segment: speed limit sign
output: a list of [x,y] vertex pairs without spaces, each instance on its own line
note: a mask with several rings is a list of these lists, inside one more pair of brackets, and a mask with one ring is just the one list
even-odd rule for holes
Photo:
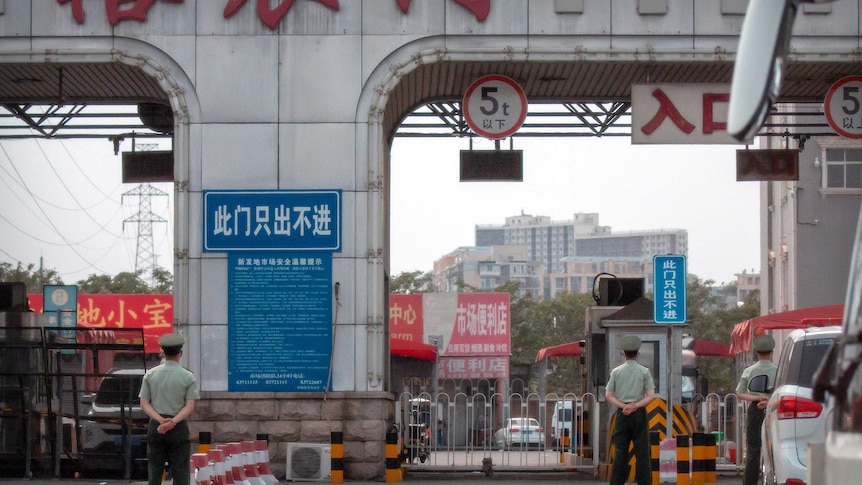
[[517,131],[523,123],[527,114],[527,101],[525,93],[518,83],[511,78],[501,75],[486,75],[473,82],[466,91],[462,103],[462,108],[468,126],[478,135],[491,139],[498,139],[508,137]]
[[831,86],[824,100],[824,111],[828,123],[836,133],[847,138],[858,139],[862,138],[862,76],[858,75],[843,77]]

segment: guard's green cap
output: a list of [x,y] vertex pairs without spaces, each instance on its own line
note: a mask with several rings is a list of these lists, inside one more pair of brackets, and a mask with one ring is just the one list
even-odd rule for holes
[[185,341],[183,336],[178,334],[173,333],[171,334],[166,334],[161,336],[158,341],[159,345],[164,348],[167,347],[181,347],[184,345]]
[[753,347],[755,352],[770,352],[774,349],[775,343],[774,339],[769,335],[760,335],[755,338],[753,343]]
[[624,336],[621,342],[621,346],[622,350],[627,352],[638,351],[641,345],[641,340],[636,336],[632,335]]

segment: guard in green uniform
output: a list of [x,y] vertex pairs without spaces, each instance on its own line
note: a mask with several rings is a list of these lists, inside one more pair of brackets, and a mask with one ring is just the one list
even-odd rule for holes
[[165,358],[163,363],[151,369],[144,375],[140,394],[141,408],[150,418],[147,437],[148,485],[161,485],[165,462],[169,464],[174,485],[189,485],[191,445],[188,424],[186,420],[194,410],[195,400],[200,398],[198,386],[192,372],[178,364],[185,338],[177,334],[169,334],[161,336],[158,343],[162,348]]
[[762,424],[765,417],[765,410],[769,397],[768,395],[753,392],[748,389],[748,384],[753,377],[760,375],[766,375],[768,379],[768,386],[772,387],[775,380],[777,366],[770,361],[775,343],[774,339],[768,335],[760,335],[754,339],[753,348],[757,355],[757,362],[744,369],[736,389],[736,399],[750,401],[746,426],[746,443],[747,447],[744,480],[744,485],[753,485],[758,483],[762,445],[761,430]]
[[645,407],[653,400],[655,385],[649,369],[637,363],[636,359],[641,345],[641,340],[635,336],[626,336],[621,341],[621,347],[625,355],[626,361],[612,370],[606,388],[606,401],[617,407],[613,432],[614,454],[610,480],[610,485],[621,485],[625,483],[628,475],[629,446],[632,442],[636,459],[635,478],[639,485],[651,485],[649,430]]

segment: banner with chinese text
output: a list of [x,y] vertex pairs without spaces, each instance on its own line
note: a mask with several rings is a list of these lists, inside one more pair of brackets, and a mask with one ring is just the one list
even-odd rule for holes
[[[77,326],[105,330],[130,328],[134,329],[143,328],[145,350],[149,353],[158,353],[160,349],[158,342],[159,336],[173,332],[173,294],[77,294]],[[34,312],[43,313],[44,301],[42,294],[28,294],[30,307]],[[121,342],[116,343],[140,344],[140,342]]]

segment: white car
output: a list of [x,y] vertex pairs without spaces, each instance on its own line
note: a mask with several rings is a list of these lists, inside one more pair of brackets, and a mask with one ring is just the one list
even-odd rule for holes
[[827,326],[793,330],[784,341],[780,355],[777,361],[778,369],[774,383],[767,383],[772,390],[762,429],[763,445],[761,458],[764,484],[805,484],[807,473],[808,444],[824,441],[825,424],[830,415],[830,407],[813,399],[813,376],[834,340],[841,335],[840,326]]
[[539,447],[545,445],[545,436],[544,431],[537,420],[534,418],[510,418],[505,421],[504,427],[496,431],[495,436],[495,444],[498,449],[503,450],[509,449],[515,446],[526,447],[532,445]]

